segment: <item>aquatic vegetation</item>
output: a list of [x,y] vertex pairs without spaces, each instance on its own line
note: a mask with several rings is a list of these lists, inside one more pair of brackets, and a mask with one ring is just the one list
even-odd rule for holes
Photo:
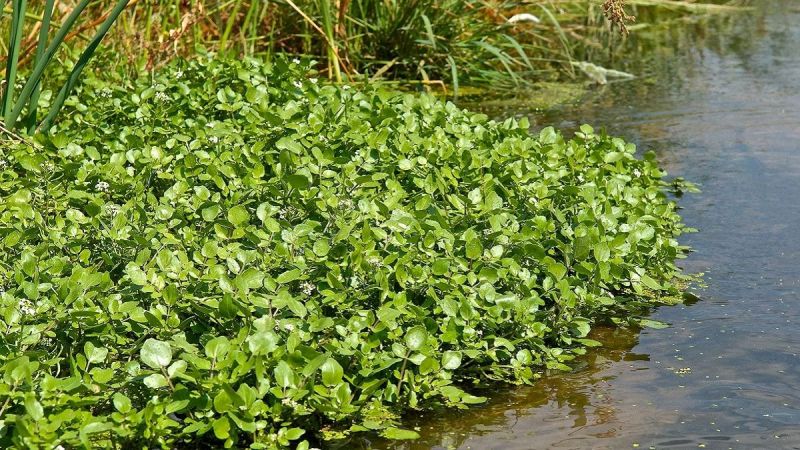
[[67,102],[67,109],[48,137],[0,149],[0,316],[4,330],[0,352],[0,447],[102,446],[119,448],[218,445],[259,448],[313,445],[321,439],[370,429],[396,439],[415,438],[415,432],[396,428],[398,412],[437,405],[461,407],[484,401],[475,388],[497,381],[529,384],[545,369],[560,370],[585,347],[598,344],[585,338],[595,320],[608,317],[637,323],[630,311],[674,293],[675,261],[685,250],[675,241],[684,229],[652,155],[634,157],[634,146],[585,127],[569,141],[549,127],[530,137],[526,120],[492,121],[430,97],[325,85],[308,78],[304,65],[282,60],[227,62],[203,58],[131,80],[89,78]]

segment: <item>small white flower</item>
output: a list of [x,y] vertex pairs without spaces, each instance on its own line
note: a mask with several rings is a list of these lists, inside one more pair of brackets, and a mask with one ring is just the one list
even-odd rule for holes
[[113,204],[107,204],[105,207],[105,211],[109,216],[114,217],[121,211],[121,207],[118,205],[111,203]]
[[7,168],[8,167],[8,163],[5,159],[1,158],[0,159],[0,170],[3,170]]
[[108,183],[104,181],[99,181],[95,186],[96,191],[107,192],[109,188],[109,184]]
[[292,332],[295,328],[294,324],[288,323],[286,324],[284,324],[284,328],[288,331]]
[[65,450],[65,448],[61,445],[57,445],[57,446],[52,449],[54,450]]
[[306,295],[311,295],[316,290],[316,286],[312,283],[306,281],[300,285],[302,292]]
[[351,86],[349,85],[346,85],[342,86],[343,91],[344,90],[348,90],[351,89]]
[[383,261],[380,257],[376,256],[372,256],[367,259],[367,262],[371,265],[375,267],[382,267],[383,265]]
[[182,70],[178,70],[175,74],[175,76],[177,79],[181,79],[184,75],[184,72]]
[[639,169],[634,169],[633,173],[636,178],[637,176],[637,178],[641,176],[641,171],[640,173]]
[[507,23],[513,24],[521,22],[526,22],[539,23],[542,21],[538,17],[532,14],[526,13],[520,13],[522,14],[517,14],[508,19]]
[[213,144],[217,144],[219,141],[219,137],[217,136],[211,136],[207,139]]
[[342,209],[349,210],[353,208],[353,204],[352,200],[348,199],[341,200],[339,204]]
[[50,172],[52,172],[55,168],[55,164],[49,161],[45,163],[44,163],[43,167],[45,171]]
[[297,209],[291,206],[286,207],[279,210],[278,215],[280,219],[284,219],[297,213]]
[[156,101],[157,100],[161,102],[165,102],[171,98],[165,93],[160,91],[155,94]]
[[299,65],[301,63],[300,59],[296,58],[295,57],[292,61],[294,64]]
[[484,236],[490,236],[488,235],[492,234],[493,231],[494,230],[486,228],[488,229],[484,229],[483,232]]
[[300,88],[302,87],[302,83],[300,81],[297,81],[293,82],[293,84],[296,88]]
[[30,300],[24,299],[22,300],[21,300],[19,304],[19,308],[20,312],[24,315],[31,315],[35,314],[35,308],[33,304]]
[[310,78],[309,81],[314,84],[317,84],[318,80],[317,78]]
[[582,174],[579,174],[577,178],[579,182],[584,182],[584,178]]
[[99,91],[99,96],[103,98],[109,98],[112,96],[112,92],[110,88],[106,87],[105,87]]

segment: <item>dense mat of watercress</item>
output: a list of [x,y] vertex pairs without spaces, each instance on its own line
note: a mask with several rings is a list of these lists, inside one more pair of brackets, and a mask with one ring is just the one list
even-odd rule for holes
[[558,369],[593,341],[585,339],[594,317],[624,317],[642,292],[673,292],[674,260],[684,251],[675,240],[683,229],[652,156],[636,159],[633,145],[595,133],[587,126],[570,141],[549,128],[531,138],[526,120],[496,123],[428,97],[322,86],[306,78],[299,64],[203,61],[179,64],[138,81],[89,79],[49,139],[0,149],[0,269],[2,338],[0,349],[0,447],[109,446],[121,448],[219,445],[260,448],[318,445],[320,438],[354,430],[377,430],[392,438],[411,438],[415,433],[395,428],[398,412],[440,404],[462,406],[483,401],[470,386],[492,380],[531,382],[542,368]]

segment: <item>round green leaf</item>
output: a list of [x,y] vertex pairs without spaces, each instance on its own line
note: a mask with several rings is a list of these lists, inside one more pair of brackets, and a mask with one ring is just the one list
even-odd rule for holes
[[418,350],[424,346],[427,340],[428,336],[427,330],[421,326],[416,326],[407,331],[405,337],[405,341],[408,348],[412,350]]
[[150,338],[145,341],[140,351],[140,355],[142,362],[155,369],[168,366],[172,359],[172,353],[169,343]]
[[461,352],[455,351],[445,351],[442,356],[442,364],[443,368],[450,370],[454,370],[458,368],[461,364],[462,357]]

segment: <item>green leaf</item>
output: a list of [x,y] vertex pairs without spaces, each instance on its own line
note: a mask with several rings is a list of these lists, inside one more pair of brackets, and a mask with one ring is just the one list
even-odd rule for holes
[[132,408],[132,404],[130,399],[123,394],[118,392],[113,395],[113,403],[116,410],[124,414],[130,412]]
[[284,433],[285,438],[291,441],[299,439],[305,432],[305,430],[300,428],[289,428],[291,429],[287,429],[285,435]]
[[226,439],[229,437],[230,427],[231,429],[230,423],[227,418],[223,416],[215,420],[212,424],[213,431],[215,436],[219,439]]
[[159,369],[168,366],[172,359],[172,352],[170,346],[167,342],[160,341],[155,339],[149,338],[144,343],[140,351],[140,357],[142,362],[155,369]]
[[288,364],[284,361],[279,361],[274,371],[276,381],[278,382],[279,386],[285,388],[294,386],[294,372]]
[[462,357],[461,352],[455,351],[445,351],[442,356],[442,367],[449,370],[454,370],[461,366]]
[[641,276],[641,282],[647,287],[652,290],[657,291],[662,290],[663,288],[659,283],[652,278],[645,274]]
[[477,259],[481,257],[483,252],[483,248],[481,242],[477,239],[472,239],[466,243],[466,257],[470,259]]
[[287,175],[287,179],[290,186],[296,189],[307,189],[310,185],[308,178],[303,175],[295,174],[293,175]]
[[208,341],[205,346],[205,352],[208,357],[214,360],[217,360],[222,358],[227,354],[230,349],[230,343],[228,339],[223,336],[219,336]]
[[26,394],[24,403],[26,411],[31,418],[36,421],[41,420],[44,416],[44,410],[41,404],[32,393]]
[[410,329],[406,332],[405,339],[406,344],[408,348],[415,351],[421,349],[425,344],[427,340],[428,336],[427,330],[421,326],[417,326]]
[[301,271],[298,269],[293,269],[282,273],[277,277],[276,282],[283,284],[289,283],[298,279],[301,275]]
[[249,220],[249,214],[246,208],[240,205],[237,205],[230,209],[227,214],[228,220],[230,222],[235,226],[238,226],[248,222]]
[[563,264],[556,262],[552,262],[548,267],[548,271],[558,280],[562,279],[567,273],[567,268]]
[[648,319],[639,319],[639,324],[644,327],[655,329],[664,329],[669,327],[669,324],[660,321]]
[[334,386],[338,384],[342,381],[343,369],[339,363],[333,358],[328,358],[321,366],[322,377],[323,383],[327,386]]
[[596,260],[603,262],[608,261],[610,257],[610,250],[608,245],[604,242],[597,244],[594,248],[594,255]]
[[104,362],[108,354],[108,349],[95,347],[91,342],[87,342],[84,346],[84,352],[87,358],[90,363],[99,363]]
[[320,239],[315,242],[313,246],[313,250],[314,254],[320,257],[326,256],[330,250],[330,246],[329,242],[325,239]]
[[432,273],[435,275],[444,275],[448,273],[450,266],[450,261],[445,259],[439,259],[434,262],[432,268]]
[[248,338],[248,346],[250,351],[255,355],[265,355],[274,352],[278,347],[280,340],[279,336],[272,331],[259,331]]
[[395,440],[414,440],[419,438],[420,436],[417,432],[410,430],[397,428],[393,427],[389,427],[381,433],[385,438]]
[[206,208],[202,209],[201,213],[202,217],[205,221],[210,222],[214,221],[219,214],[222,209],[217,205],[213,205]]
[[164,387],[168,385],[167,379],[161,374],[152,374],[146,377],[145,377],[143,381],[145,385],[153,389],[156,389]]

